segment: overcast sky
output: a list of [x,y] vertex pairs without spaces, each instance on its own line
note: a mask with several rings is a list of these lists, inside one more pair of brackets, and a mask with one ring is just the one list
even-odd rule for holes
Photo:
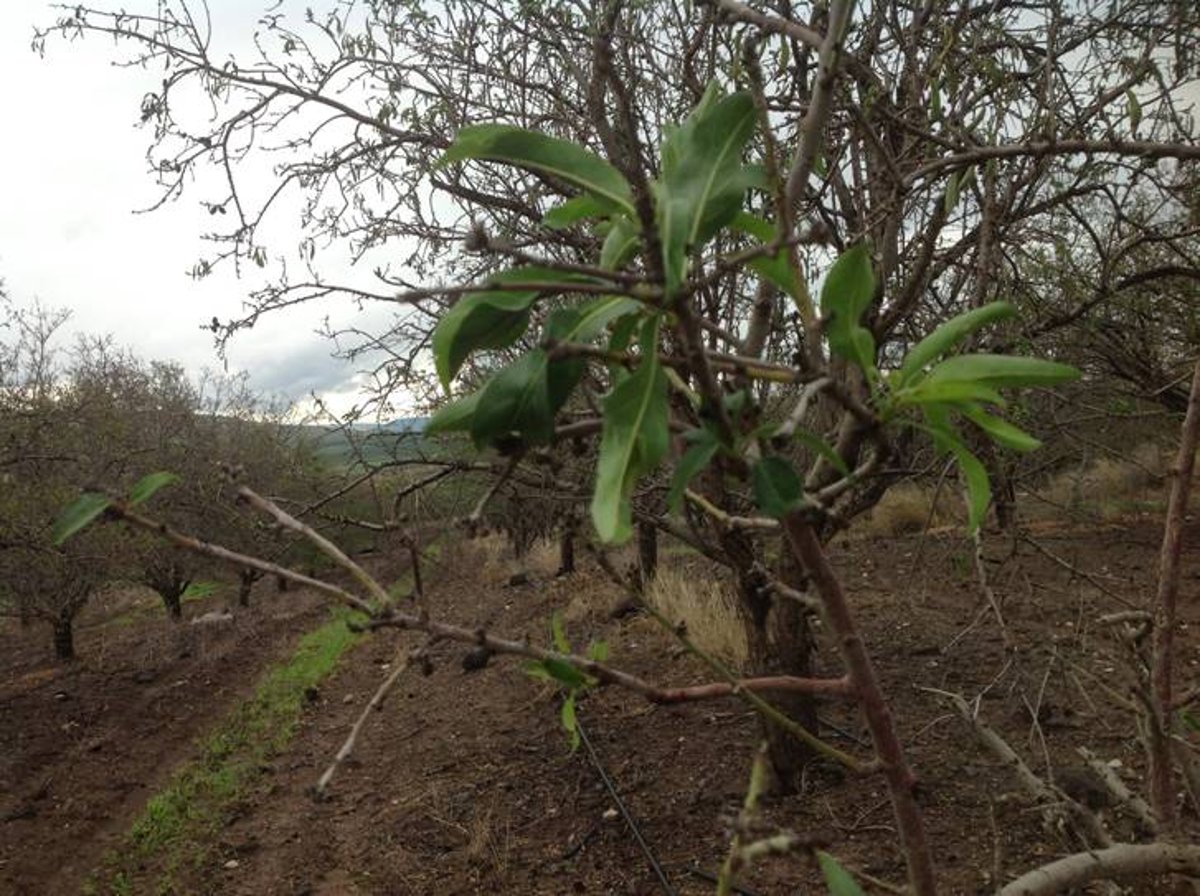
[[[151,134],[136,127],[141,97],[155,86],[160,73],[113,67],[112,45],[95,38],[68,45],[59,40],[49,42],[43,59],[30,50],[34,25],[52,22],[58,14],[46,0],[1,0],[0,5],[0,82],[3,86],[5,126],[0,143],[0,274],[10,295],[21,305],[37,298],[48,305],[73,309],[72,327],[85,333],[108,333],[146,358],[177,360],[192,372],[220,366],[206,322],[236,316],[254,280],[236,280],[230,266],[199,282],[186,274],[206,248],[199,237],[211,223],[193,195],[150,214],[134,214],[158,198],[145,156]],[[328,313],[337,321],[350,321],[357,312],[345,302],[269,315],[252,330],[235,337],[228,354],[229,370],[246,369],[258,389],[299,399],[314,390],[345,410],[355,390],[355,368],[329,357],[329,344],[314,332]],[[247,41],[260,8],[256,1],[210,0],[219,43]],[[149,0],[122,0],[128,11],[153,10]]]

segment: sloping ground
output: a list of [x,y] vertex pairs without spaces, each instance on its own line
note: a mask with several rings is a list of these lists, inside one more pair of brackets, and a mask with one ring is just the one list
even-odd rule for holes
[[[59,894],[76,892],[178,763],[193,755],[196,742],[229,708],[250,693],[259,672],[289,650],[292,643],[327,614],[323,604],[312,595],[294,591],[278,594],[266,587],[254,597],[252,610],[238,612],[232,624],[200,625],[169,623],[155,604],[136,603],[105,617],[112,608],[94,607],[77,632],[78,661],[66,667],[50,658],[48,633],[36,627],[24,633],[14,624],[0,632],[0,893]],[[192,616],[218,605],[213,599],[187,605]]]
[[[352,759],[333,780],[329,800],[317,804],[308,794],[402,646],[415,643],[414,636],[384,632],[361,644],[315,694],[292,744],[271,762],[215,845],[211,860],[183,880],[178,892],[227,894],[664,893],[582,749],[572,754],[559,726],[556,696],[506,658],[470,675],[461,669],[462,645],[436,644],[431,675],[407,671],[380,712],[372,714]],[[847,542],[833,548],[884,677],[916,770],[945,893],[978,893],[1072,847],[1042,823],[1041,814],[1006,770],[981,749],[944,702],[918,686],[975,694],[990,686],[979,712],[1040,772],[1079,765],[1075,747],[1088,746],[1136,783],[1143,761],[1131,718],[1111,708],[1102,686],[1122,687],[1123,654],[1094,620],[1121,605],[1100,588],[1139,604],[1153,588],[1158,532],[1149,523],[1089,532],[1044,534],[1042,544],[1066,563],[1095,574],[1091,582],[1025,545],[1016,558],[988,565],[1008,627],[1021,649],[1008,653],[992,614],[983,611],[967,544],[952,536]],[[651,707],[630,695],[607,689],[584,700],[579,714],[599,755],[677,893],[712,893],[713,885],[690,870],[715,871],[723,858],[757,738],[757,722],[732,699],[678,707]],[[605,637],[615,662],[661,683],[688,684],[709,678],[645,618],[612,623],[604,612],[618,596],[595,572],[508,588],[480,574],[484,561],[468,547],[447,551],[426,576],[431,607],[440,616],[546,642],[550,612],[565,609],[573,643]],[[898,884],[904,876],[886,796],[879,779],[849,780],[827,766],[814,765],[805,794],[769,801],[765,820],[828,836],[832,853],[855,868]],[[765,894],[821,892],[814,872],[800,857],[769,860],[743,876],[746,891]],[[1188,618],[1180,649],[1181,689],[1195,683],[1199,660],[1196,595],[1200,553],[1190,549],[1182,592]],[[864,735],[852,711],[829,704],[821,716],[851,739],[830,733],[839,746],[866,755],[852,740]],[[159,870],[152,859],[133,882],[132,893],[154,892]],[[1133,823],[1106,808],[1116,835],[1132,836]],[[682,559],[694,577],[714,575],[696,560]],[[1008,546],[997,541],[988,551],[1003,560]],[[821,657],[833,670],[832,650],[824,643]],[[1148,882],[1143,893],[1169,892]]]

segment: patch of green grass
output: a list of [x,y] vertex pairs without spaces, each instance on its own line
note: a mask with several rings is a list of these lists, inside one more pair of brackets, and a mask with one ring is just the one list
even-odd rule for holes
[[177,772],[164,789],[152,798],[131,828],[123,844],[106,860],[105,869],[89,882],[87,892],[120,894],[133,893],[133,873],[152,862],[162,869],[154,889],[161,893],[177,892],[179,871],[189,868],[198,869],[212,859],[217,836],[270,759],[288,746],[296,732],[308,692],[332,672],[340,657],[362,636],[351,632],[346,623],[354,614],[337,609],[327,623],[302,638],[290,659],[264,673],[253,696],[236,707],[199,746],[200,756]]

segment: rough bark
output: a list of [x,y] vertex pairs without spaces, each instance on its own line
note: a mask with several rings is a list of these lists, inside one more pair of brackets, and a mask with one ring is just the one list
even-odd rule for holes
[[159,593],[162,599],[167,613],[170,618],[175,621],[179,621],[182,617],[182,594],[184,589],[171,587],[160,590]]
[[53,622],[53,636],[55,652],[58,659],[65,661],[74,660],[76,656],[75,652],[73,626],[74,610],[68,607],[63,607]]
[[256,571],[245,569],[239,575],[239,581],[238,602],[241,607],[249,607],[252,587],[259,577],[259,575]]
[[562,530],[559,547],[560,561],[556,575],[561,576],[570,574],[575,571],[575,531],[573,526],[569,525]]
[[[814,644],[807,611],[798,601],[775,598],[769,612],[766,635],[767,654],[753,668],[769,675],[795,675],[807,678],[813,675]],[[772,725],[767,728],[768,757],[778,791],[791,793],[799,790],[805,765],[814,757],[811,749],[791,733]],[[819,735],[817,700],[810,694],[778,694],[773,701],[776,706],[812,734]],[[790,552],[785,549],[778,573],[784,584],[801,591],[806,589],[806,577]]]
[[1156,717],[1150,720],[1148,743],[1149,747],[1151,803],[1159,820],[1168,827],[1173,823],[1176,813],[1170,743],[1173,700],[1173,644],[1184,519],[1186,515],[1200,429],[1200,360],[1194,371],[1187,412],[1181,431],[1179,450],[1175,464],[1161,551],[1158,587],[1154,607],[1154,627],[1152,680]]
[[639,575],[642,586],[646,587],[652,582],[657,572],[658,552],[657,528],[651,523],[642,521],[637,524],[637,541],[639,564]]

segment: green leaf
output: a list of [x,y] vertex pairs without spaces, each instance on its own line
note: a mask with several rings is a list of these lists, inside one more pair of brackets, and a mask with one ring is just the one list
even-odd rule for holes
[[531,677],[539,680],[562,685],[571,690],[584,687],[592,683],[592,680],[572,664],[562,659],[551,657],[540,661],[531,661],[523,665],[524,672]]
[[692,479],[707,467],[720,446],[719,440],[712,431],[705,429],[692,431],[688,436],[695,434],[692,444],[681,458],[675,469],[667,497],[667,505],[671,512],[678,512],[685,491]]
[[757,506],[769,516],[780,518],[805,504],[803,484],[790,463],[779,456],[768,456],[758,461],[753,467],[753,485]]
[[960,409],[963,415],[987,434],[992,440],[1005,447],[1018,452],[1026,453],[1039,448],[1042,444],[1039,440],[1010,423],[973,406],[967,406]]
[[944,206],[944,210],[947,215],[951,214],[957,205],[960,197],[959,180],[957,173],[952,172],[948,180],[943,202]]
[[[801,299],[803,290],[789,261],[787,250],[782,248],[772,257],[759,257],[749,263],[750,268],[762,277],[777,286],[793,299]],[[759,216],[746,212],[739,212],[730,224],[731,229],[752,236],[764,244],[770,244],[777,237],[777,230],[775,226]]]
[[830,896],[865,896],[864,892],[853,878],[837,861],[832,855],[817,849],[816,856]]
[[436,411],[427,424],[423,434],[429,436],[452,431],[471,431],[473,418],[486,385],[483,389],[444,405]]
[[609,205],[596,197],[589,194],[583,194],[572,198],[549,210],[543,217],[542,221],[543,225],[552,230],[561,230],[589,217],[597,217],[606,214],[610,209]]
[[669,446],[667,383],[656,354],[660,319],[656,317],[646,323],[643,329],[642,359],[636,371],[617,384],[604,402],[604,420],[591,513],[597,531],[603,541],[624,541],[631,533],[630,497],[636,480],[658,464]]
[[1015,316],[1016,308],[1008,302],[998,301],[958,315],[938,327],[911,349],[904,359],[899,370],[897,385],[902,387],[923,371],[925,367],[959,344],[968,336],[989,324]]
[[564,334],[555,338],[584,343],[590,342],[600,335],[609,324],[627,315],[640,312],[642,307],[640,303],[631,298],[616,296],[607,296],[590,302],[580,307],[578,317]]
[[561,722],[564,729],[568,732],[572,751],[576,750],[580,744],[581,737],[578,729],[576,711],[576,696],[572,692],[563,701],[560,713]]
[[463,128],[439,162],[439,166],[470,159],[505,162],[554,176],[589,193],[611,208],[634,213],[629,184],[617,169],[597,155],[571,142],[515,127],[501,124],[486,124]]
[[518,288],[522,282],[561,282],[563,291],[569,291],[571,282],[587,279],[542,267],[521,267],[491,277],[490,282],[496,284],[513,283],[514,289],[464,294],[444,315],[434,331],[432,342],[438,374],[443,386],[447,387],[469,355],[477,349],[506,347],[516,341],[526,330],[530,316],[530,308],[542,292]]
[[840,473],[844,476],[850,475],[850,470],[845,461],[829,443],[819,436],[802,428],[797,428],[793,435],[796,440],[800,442],[816,454],[824,458]]
[[588,654],[589,658],[596,662],[602,663],[606,661],[610,655],[610,651],[608,643],[602,640],[596,640],[589,645]]
[[750,94],[740,92],[721,98],[719,86],[713,81],[699,104],[679,126],[669,131],[662,147],[662,175],[656,191],[656,211],[668,294],[673,293],[685,278],[689,254],[703,245],[741,211],[745,191],[761,179],[760,173],[742,165],[742,153],[756,126],[756,114]]
[[991,386],[981,382],[952,380],[944,382],[927,381],[920,381],[916,386],[897,393],[896,397],[899,403],[919,405],[934,403],[942,403],[955,404],[965,402],[985,402],[1002,406],[1006,403],[1002,395]]
[[566,635],[561,612],[555,610],[551,616],[551,628],[552,640],[556,650],[563,654],[567,654],[571,653],[571,645]]
[[640,236],[637,227],[628,219],[624,217],[619,217],[614,220],[601,248],[600,267],[605,270],[619,270],[632,256],[640,243]]
[[128,506],[133,507],[146,501],[162,488],[179,481],[179,477],[175,474],[164,471],[149,474],[141,479],[131,490],[128,497]]
[[968,532],[973,535],[980,528],[991,500],[990,482],[986,469],[980,460],[957,438],[950,438],[947,444],[950,451],[954,454],[967,485],[969,509],[968,522]]
[[842,254],[834,263],[827,275],[821,289],[820,302],[821,312],[828,318],[826,333],[831,349],[843,357],[854,362],[865,372],[874,371],[874,339],[860,324],[860,320],[874,299],[876,284],[869,250],[865,243],[858,243]]
[[52,531],[53,544],[60,546],[77,533],[89,525],[112,505],[112,499],[105,495],[96,493],[85,493],[64,509],[55,522]]
[[547,658],[541,662],[552,679],[571,689],[575,689],[585,686],[589,683],[588,677],[576,667],[567,661],[555,658]]
[[994,388],[1009,387],[1024,387],[1053,385],[1078,379],[1079,371],[1075,368],[1060,363],[1019,356],[986,354],[968,354],[952,357],[943,361],[931,370],[928,377],[929,382],[963,381],[980,383]]
[[1142,107],[1134,91],[1130,88],[1126,93],[1128,114],[1130,120],[1131,132],[1135,137],[1142,118]]
[[501,437],[517,432],[527,444],[545,444],[553,439],[555,409],[552,405],[548,379],[549,357],[544,349],[536,348],[521,357],[495,375],[483,389],[470,422],[470,430],[473,441],[480,447],[491,444]]
[[[482,447],[515,433],[528,445],[545,444],[553,439],[555,417],[583,375],[586,366],[581,358],[563,358],[552,360],[544,349],[535,348],[496,374],[473,399],[464,399],[465,407],[451,406],[444,410],[448,419],[443,422],[435,414],[433,432],[443,431],[451,427],[469,429],[476,445]],[[624,297],[604,297],[575,308],[557,308],[547,321],[546,338],[555,340],[586,343],[592,341],[611,322],[625,315],[640,311],[640,303]]]

